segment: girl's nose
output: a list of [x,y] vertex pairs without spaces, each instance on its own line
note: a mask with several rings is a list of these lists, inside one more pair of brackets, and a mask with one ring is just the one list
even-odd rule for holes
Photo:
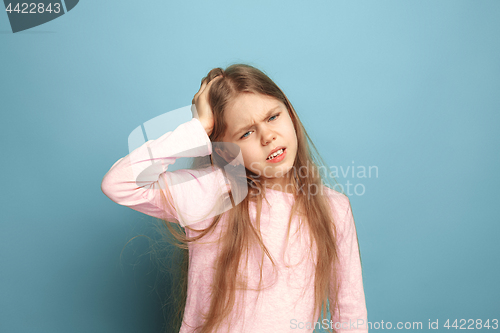
[[262,135],[262,144],[266,145],[270,143],[274,140],[275,140],[276,136],[272,131],[268,131]]

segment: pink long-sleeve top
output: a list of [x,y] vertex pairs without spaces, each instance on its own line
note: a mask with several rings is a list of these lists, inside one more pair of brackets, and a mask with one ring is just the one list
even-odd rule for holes
[[[286,242],[288,221],[293,203],[293,194],[267,189],[265,194],[267,201],[263,200],[260,228],[263,241],[277,265],[274,272],[270,260],[264,255],[262,291],[256,291],[260,277],[261,252],[251,252],[240,265],[240,273],[248,278],[248,289],[236,295],[245,297],[238,310],[233,312],[218,332],[249,332],[256,333],[313,332],[315,328],[333,327],[339,332],[367,332],[367,316],[356,230],[349,200],[345,195],[324,186],[324,194],[328,196],[338,234],[341,286],[339,293],[340,318],[336,313],[329,322],[325,319],[317,322],[319,316],[313,319],[314,293],[315,251],[309,240],[306,228],[300,228],[297,216],[292,219],[287,247]],[[211,167],[199,170],[186,169],[167,171],[177,158],[204,156],[212,154],[212,145],[203,127],[196,117],[154,140],[149,140],[126,156],[118,160],[104,176],[101,187],[104,194],[117,203],[151,216],[171,221],[176,220],[183,226],[199,229],[208,227],[217,211],[213,210],[214,200],[221,193],[219,189],[228,189],[222,172]],[[197,327],[203,324],[203,317],[210,305],[210,289],[218,253],[218,238],[227,223],[225,212],[215,231],[205,236],[200,243],[189,243],[189,262],[187,300],[180,333],[191,333]],[[256,221],[256,203],[250,202],[249,210],[251,221]],[[166,184],[173,200],[173,205],[166,207]],[[194,236],[197,231],[184,228],[188,237]]]

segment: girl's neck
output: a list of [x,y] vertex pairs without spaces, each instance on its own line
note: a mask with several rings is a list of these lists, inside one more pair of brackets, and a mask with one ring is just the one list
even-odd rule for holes
[[275,178],[271,180],[266,180],[263,182],[263,186],[267,189],[267,188],[272,190],[286,193],[293,194],[295,193],[295,186],[288,177],[284,177],[280,178]]

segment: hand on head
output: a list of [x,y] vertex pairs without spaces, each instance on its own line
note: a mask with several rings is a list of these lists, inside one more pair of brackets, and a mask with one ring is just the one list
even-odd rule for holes
[[213,113],[208,102],[208,93],[213,83],[218,79],[222,77],[222,75],[219,75],[214,78],[207,84],[206,78],[202,83],[200,88],[193,98],[192,103],[194,106],[194,111],[192,107],[193,117],[199,119],[206,131],[208,136],[212,133],[214,125],[214,118]]

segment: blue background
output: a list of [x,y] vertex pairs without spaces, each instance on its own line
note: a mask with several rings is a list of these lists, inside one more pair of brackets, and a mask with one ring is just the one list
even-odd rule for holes
[[422,322],[426,332],[429,319],[443,325],[446,319],[499,319],[499,200],[500,20],[500,1],[253,1],[184,1],[110,2],[83,0],[68,14],[30,30],[12,34],[6,12],[0,13],[0,100],[2,131],[0,254],[0,332],[159,332],[163,320],[158,296],[153,289],[156,279],[146,237],[135,238],[124,248],[126,241],[139,234],[152,235],[150,217],[113,203],[99,189],[102,178],[116,160],[128,154],[127,137],[133,129],[155,116],[189,105],[203,78],[210,69],[244,61],[265,71],[287,94],[328,165],[339,167],[377,166],[379,174],[366,178],[339,175],[339,183],[363,184],[363,195],[350,195],[361,247],[368,318],[370,322]]

